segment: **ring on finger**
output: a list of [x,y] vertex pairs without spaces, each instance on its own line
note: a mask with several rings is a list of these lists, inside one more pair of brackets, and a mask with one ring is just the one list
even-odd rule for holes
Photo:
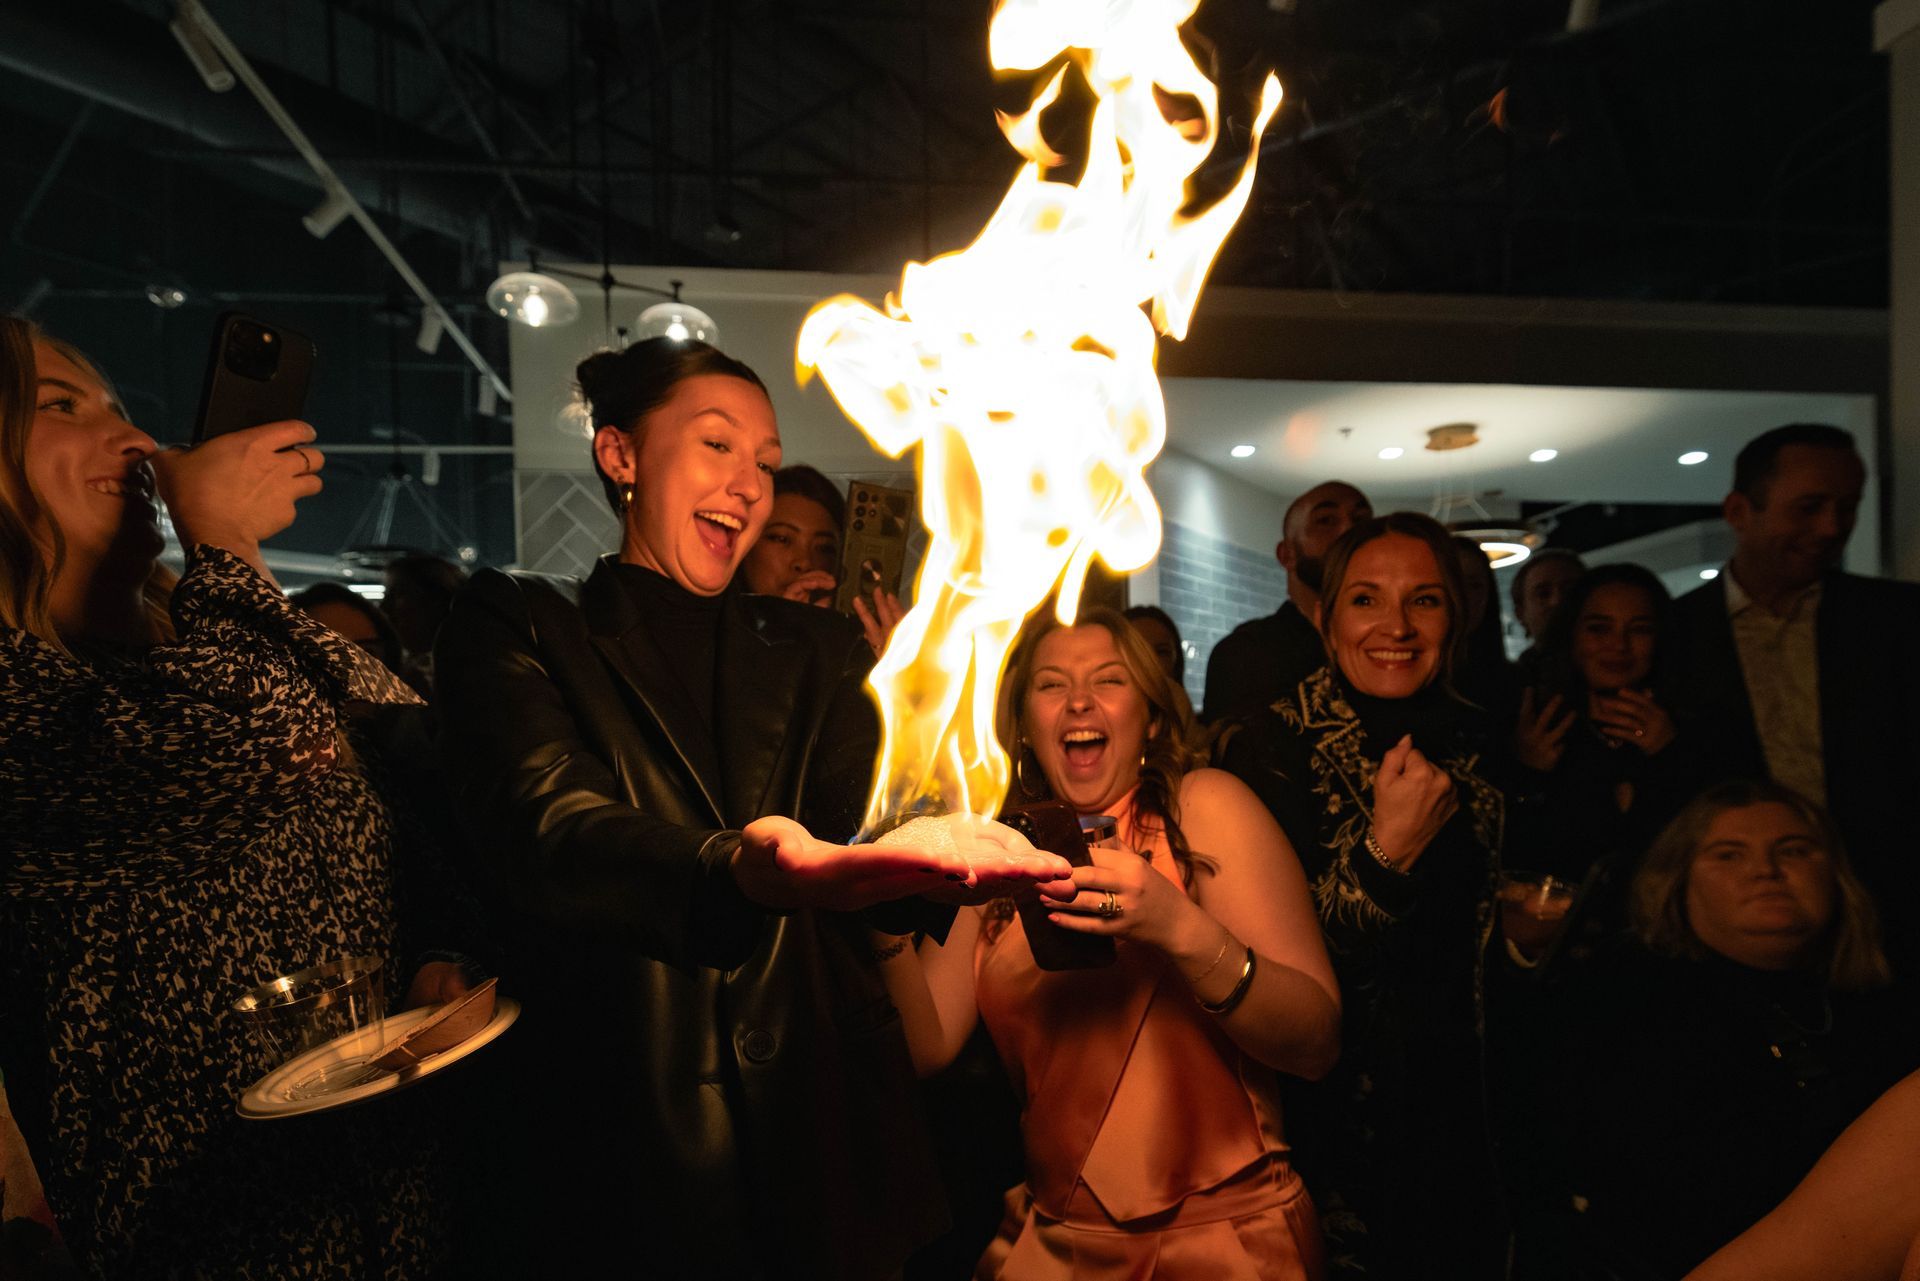
[[304,476],[313,474],[312,462],[305,449],[299,445],[293,445],[292,450],[300,456],[302,469],[298,476]]
[[1097,914],[1103,918],[1110,920],[1118,917],[1123,914],[1124,909],[1120,904],[1116,895],[1112,890],[1107,890],[1100,905],[1096,909]]

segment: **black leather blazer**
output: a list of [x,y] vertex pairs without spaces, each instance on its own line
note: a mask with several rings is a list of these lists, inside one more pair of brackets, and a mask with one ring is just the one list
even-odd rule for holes
[[863,807],[877,742],[877,718],[861,685],[871,657],[853,625],[829,611],[730,591],[719,621],[714,725],[702,724],[608,557],[586,581],[481,572],[458,599],[436,646],[436,684],[446,762],[464,815],[505,903],[525,1014],[515,1038],[541,1178],[558,1180],[569,1223],[549,1233],[585,1259],[650,1259],[662,1275],[884,1277],[945,1225],[944,1201],[930,1160],[902,1030],[870,955],[862,919],[808,911],[773,915],[744,899],[725,870],[743,824],[765,814],[792,815],[824,839],[847,840]]

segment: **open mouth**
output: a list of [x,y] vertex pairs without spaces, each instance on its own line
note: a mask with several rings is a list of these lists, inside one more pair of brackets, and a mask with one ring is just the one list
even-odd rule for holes
[[699,511],[695,513],[701,539],[715,554],[724,558],[731,558],[745,529],[745,520],[731,513],[716,511]]
[[1089,771],[1097,767],[1103,759],[1108,743],[1108,737],[1099,731],[1090,729],[1069,730],[1061,739],[1063,753],[1069,769],[1077,773]]

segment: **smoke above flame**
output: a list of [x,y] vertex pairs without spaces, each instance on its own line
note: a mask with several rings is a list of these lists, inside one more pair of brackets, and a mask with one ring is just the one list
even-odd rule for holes
[[[1005,799],[1011,767],[993,732],[996,689],[1021,623],[1057,588],[1057,615],[1072,622],[1093,557],[1120,574],[1145,566],[1159,550],[1160,514],[1143,473],[1165,444],[1165,407],[1154,370],[1158,333],[1183,339],[1208,270],[1251,192],[1260,136],[1282,98],[1278,80],[1267,78],[1240,178],[1219,200],[1192,213],[1190,182],[1220,136],[1218,95],[1178,36],[1199,0],[1002,0],[990,23],[989,58],[997,72],[1039,72],[1060,63],[1024,113],[999,118],[1008,141],[1026,160],[996,212],[970,248],[905,266],[900,287],[881,311],[848,294],[818,304],[802,325],[796,354],[803,379],[816,369],[849,418],[890,458],[919,446],[920,510],[930,536],[914,600],[870,678],[885,730],[865,826],[914,813],[994,814]],[[1080,77],[1093,98],[1084,170],[1074,184],[1046,179],[1064,161],[1042,137],[1041,117],[1060,97],[1071,75]],[[1199,116],[1169,119],[1173,103],[1198,103]]]

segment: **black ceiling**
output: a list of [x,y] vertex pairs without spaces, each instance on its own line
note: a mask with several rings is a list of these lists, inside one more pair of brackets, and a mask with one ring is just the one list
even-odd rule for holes
[[[1215,270],[1220,283],[1293,288],[1885,306],[1887,271],[1887,69],[1871,49],[1869,0],[1206,0],[1192,42],[1234,86],[1277,67],[1289,95],[1267,138],[1254,197]],[[209,9],[493,360],[504,364],[505,334],[476,304],[497,260],[524,255],[735,266],[891,273],[906,259],[966,243],[997,202],[1016,163],[992,119],[1021,89],[996,83],[984,64],[989,0],[208,0]],[[352,225],[319,242],[298,221],[322,193],[243,88],[218,96],[204,88],[166,29],[171,0],[9,0],[0,11],[0,306],[23,306],[100,352],[144,410],[178,422],[190,410],[212,311],[237,298],[316,334],[337,371],[323,404],[349,439],[375,440],[393,426],[442,443],[503,443],[504,428],[474,414],[473,382],[449,344],[432,358],[413,350],[412,300]],[[468,495],[472,538],[495,556],[509,535]],[[163,312],[145,300],[149,283],[177,285],[188,304]],[[500,462],[464,462],[476,487],[504,484]],[[1570,7],[1593,20],[1569,32]]]

